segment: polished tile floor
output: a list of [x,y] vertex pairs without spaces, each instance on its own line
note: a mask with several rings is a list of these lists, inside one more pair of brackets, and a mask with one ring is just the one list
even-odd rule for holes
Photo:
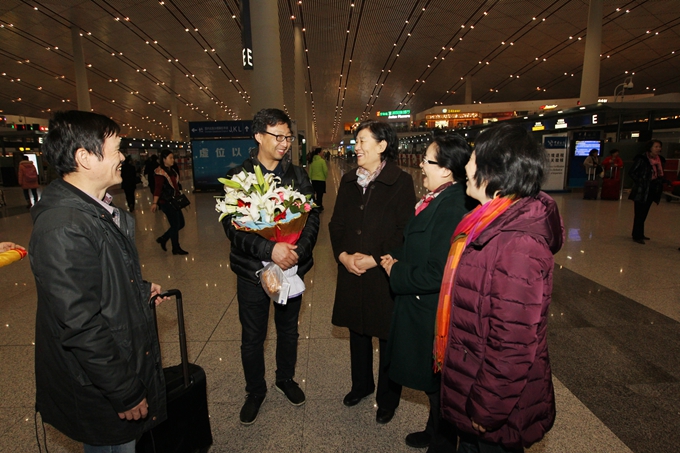
[[[546,453],[572,453],[677,452],[680,441],[680,282],[678,275],[680,256],[680,205],[664,201],[650,210],[646,234],[653,239],[643,246],[630,240],[633,207],[630,201],[586,201],[577,194],[554,194],[563,216],[568,241],[556,257],[555,287],[549,337],[559,417],[547,437],[528,451]],[[427,401],[420,392],[406,391],[393,421],[385,426],[374,423],[375,403],[372,397],[349,409],[340,402],[350,385],[348,332],[330,325],[336,271],[326,226],[332,212],[337,184],[346,166],[335,161],[331,164],[326,205],[315,253],[315,266],[306,277],[307,288],[299,321],[299,354],[296,379],[307,393],[307,404],[293,408],[278,391],[270,391],[255,425],[244,427],[237,421],[245,386],[239,357],[240,337],[234,275],[229,268],[229,246],[214,209],[213,194],[189,194],[192,204],[185,213],[187,224],[180,236],[182,247],[191,253],[185,258],[161,251],[154,240],[168,226],[161,213],[151,214],[149,191],[140,187],[137,192],[137,242],[146,279],[183,290],[190,359],[205,368],[208,380],[210,413],[214,439],[213,452],[416,452],[402,442],[406,433],[423,428],[427,415]],[[0,452],[38,452],[34,415],[33,342],[36,295],[28,259],[0,269]],[[32,224],[19,189],[5,189],[9,207],[0,208],[0,239],[28,245]],[[164,361],[169,365],[177,361],[178,351],[173,304],[164,304],[158,311]],[[40,443],[54,452],[80,452],[82,448],[47,426],[45,436],[39,424]],[[271,328],[266,348],[268,385],[273,386],[275,331]],[[125,206],[122,191],[113,190],[117,206]],[[419,186],[418,172],[410,169]]]

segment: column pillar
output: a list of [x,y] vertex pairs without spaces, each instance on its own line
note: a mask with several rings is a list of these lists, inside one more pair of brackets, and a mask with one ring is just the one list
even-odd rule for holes
[[72,41],[74,64],[76,84],[76,92],[77,96],[78,110],[91,112],[91,106],[84,55],[80,33],[80,29],[76,26],[71,27]]
[[253,50],[252,95],[250,100],[253,114],[264,108],[277,108],[283,110],[284,106],[280,37],[279,26],[279,10],[277,0],[259,0],[250,3]]
[[[306,71],[304,42],[302,28],[300,24],[294,25],[294,43],[295,69],[294,73],[295,79],[295,117],[297,125],[297,133],[305,136],[307,153],[308,153],[310,144],[307,111],[307,101],[305,91],[305,75]],[[293,157],[293,162],[297,164],[302,151],[303,145],[301,141],[297,142],[297,151]]]
[[581,105],[585,105],[596,104],[599,96],[600,66],[600,59],[602,39],[602,26],[603,0],[590,0],[587,31],[584,56],[580,96]]
[[170,105],[171,113],[171,125],[172,131],[171,136],[171,140],[176,141],[181,141],[181,136],[179,128],[178,100],[176,95],[171,94],[171,107]]
[[472,76],[468,75],[465,80],[465,104],[472,104]]

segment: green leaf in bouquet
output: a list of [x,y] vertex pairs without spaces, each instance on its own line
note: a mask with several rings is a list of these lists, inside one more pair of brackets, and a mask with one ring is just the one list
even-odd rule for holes
[[218,181],[222,184],[235,189],[239,189],[242,188],[241,184],[236,181],[230,180],[232,179],[222,178],[218,178]]

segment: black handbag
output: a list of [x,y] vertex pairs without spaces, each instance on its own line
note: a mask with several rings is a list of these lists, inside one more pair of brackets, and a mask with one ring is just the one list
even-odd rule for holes
[[190,205],[191,203],[189,199],[187,198],[185,194],[181,193],[180,194],[173,197],[169,199],[170,204],[177,210],[180,210]]

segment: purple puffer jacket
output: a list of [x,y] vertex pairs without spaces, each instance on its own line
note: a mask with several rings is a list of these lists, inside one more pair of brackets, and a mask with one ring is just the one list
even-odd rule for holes
[[[555,402],[546,336],[553,281],[553,256],[562,246],[564,233],[561,218],[554,200],[542,192],[535,198],[522,198],[488,226],[464,251],[456,273],[451,321],[443,371],[441,391],[443,416],[463,431],[479,435],[484,439],[510,448],[527,447],[541,439],[552,426],[555,418]],[[471,419],[488,431],[482,435],[472,428]]]

